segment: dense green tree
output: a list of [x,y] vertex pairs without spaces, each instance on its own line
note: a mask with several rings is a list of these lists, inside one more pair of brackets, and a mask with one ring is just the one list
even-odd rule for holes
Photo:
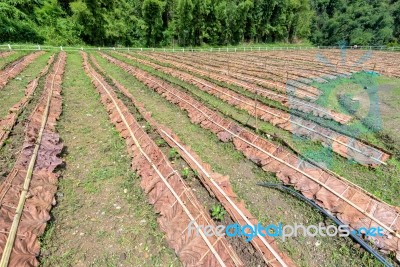
[[178,3],[177,10],[176,29],[176,33],[178,37],[178,41],[180,45],[185,46],[192,45],[191,41],[193,40],[194,29],[193,16],[194,5],[192,1],[193,0],[179,0]]
[[311,40],[315,43],[326,45],[336,44],[341,41],[344,41],[351,45],[383,45],[388,43],[393,40],[394,19],[388,1],[366,0],[367,1],[333,0],[312,0],[312,6],[316,11],[316,15],[313,20],[313,24],[311,28],[312,35]]
[[69,15],[71,15],[72,14],[70,6],[70,3],[74,0],[57,0],[60,6],[63,10],[65,12]]
[[394,25],[393,30],[393,38],[394,38],[393,42],[398,43],[400,43],[400,1],[394,1],[392,4],[393,22]]
[[144,23],[136,17],[131,1],[120,1],[115,3],[115,5],[113,9],[105,15],[106,24],[105,29],[105,37],[107,44],[116,46],[117,45],[122,45],[126,46],[139,45],[142,34],[140,25]]
[[164,6],[163,3],[158,0],[144,0],[142,7],[142,11],[143,19],[146,24],[144,29],[145,31],[145,41],[147,46],[152,46],[154,47],[159,45],[162,40],[163,35],[162,30],[163,23],[162,22],[162,14]]
[[242,1],[234,6],[232,2],[231,4],[232,16],[228,16],[228,24],[231,31],[231,35],[229,40],[228,41],[233,44],[237,44],[244,41],[244,36],[246,24],[246,19],[249,14],[249,12],[251,9],[253,4],[252,1],[246,0],[248,1]]
[[0,4],[0,42],[44,42],[55,45],[81,44],[116,46],[143,46],[177,45],[185,46],[237,44],[243,42],[295,42],[308,39],[318,45],[334,45],[344,41],[351,45],[374,45],[397,44],[400,40],[400,0],[394,0],[117,0],[113,1],[101,0],[3,0]]
[[312,15],[308,1],[309,0],[290,0],[286,9],[286,21],[285,26],[286,24],[287,37],[289,42],[293,42],[300,38],[305,38],[309,36],[310,32],[310,23]]
[[101,1],[91,0],[80,0],[69,3],[73,14],[73,20],[77,23],[79,30],[80,38],[86,43],[94,45],[106,45],[107,43],[105,36],[106,32],[106,10],[112,8],[112,3],[105,0]]
[[203,44],[206,33],[205,33],[208,22],[206,19],[207,15],[209,11],[209,7],[212,3],[210,1],[200,0],[192,0],[194,4],[193,11],[193,19],[192,23],[193,27],[193,39],[191,43],[191,45],[195,45],[197,46]]
[[253,20],[255,34],[253,38],[255,42],[267,42],[276,41],[278,38],[277,34],[282,28],[280,22],[282,15],[278,6],[280,2],[279,0],[266,1],[258,0],[254,0]]
[[40,8],[38,7],[34,9],[35,20],[38,25],[38,33],[47,40],[49,44],[55,45],[62,44],[66,45],[73,44],[78,44],[82,42],[79,37],[79,28],[73,21],[68,18],[67,14],[58,3],[56,0],[45,0]]

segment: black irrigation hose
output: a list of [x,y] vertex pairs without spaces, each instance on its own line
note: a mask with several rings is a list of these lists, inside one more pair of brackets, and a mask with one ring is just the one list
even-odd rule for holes
[[[266,187],[278,189],[282,191],[285,191],[298,198],[309,204],[336,223],[338,226],[344,225],[340,220],[330,214],[325,210],[316,204],[314,201],[307,198],[298,192],[282,184],[278,183],[273,183],[266,182],[262,183],[257,183],[257,185]],[[368,244],[360,237],[356,234],[350,231],[350,236],[366,250],[370,253],[386,267],[394,267],[388,261]]]

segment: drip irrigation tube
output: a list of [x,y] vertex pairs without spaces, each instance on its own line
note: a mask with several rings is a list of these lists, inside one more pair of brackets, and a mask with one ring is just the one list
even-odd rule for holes
[[[314,201],[307,198],[298,192],[282,184],[278,183],[273,183],[265,182],[263,183],[257,183],[257,185],[272,188],[287,192],[296,197],[302,200],[310,205],[316,209],[324,215],[333,221],[339,226],[344,225],[340,220],[333,216],[325,210],[317,205]],[[379,261],[386,267],[393,267],[393,265],[388,262],[384,257],[375,250],[359,236],[350,231],[350,236],[366,250],[370,253]]]

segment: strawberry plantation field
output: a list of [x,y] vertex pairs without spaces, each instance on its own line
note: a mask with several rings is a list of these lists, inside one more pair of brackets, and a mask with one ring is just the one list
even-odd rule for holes
[[[353,49],[229,50],[179,51],[110,49],[44,50],[34,51],[0,50],[0,244],[1,266],[400,266],[400,53],[395,51]],[[325,235],[279,237],[251,232],[256,225],[347,225],[351,236]],[[217,235],[217,225],[248,226],[241,236]],[[365,229],[380,228],[379,235],[367,234]]]

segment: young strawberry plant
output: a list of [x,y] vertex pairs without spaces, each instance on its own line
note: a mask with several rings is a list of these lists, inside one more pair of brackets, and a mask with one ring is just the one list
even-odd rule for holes
[[214,220],[218,221],[222,221],[223,220],[226,213],[225,209],[219,204],[214,204],[211,209],[211,216]]

